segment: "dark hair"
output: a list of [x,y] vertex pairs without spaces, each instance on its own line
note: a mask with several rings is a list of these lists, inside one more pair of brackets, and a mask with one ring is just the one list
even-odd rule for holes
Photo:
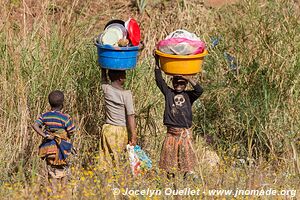
[[186,85],[188,82],[188,81],[180,76],[173,76],[172,81],[173,84],[180,82],[184,82]]
[[109,78],[112,82],[120,79],[121,78],[125,79],[126,77],[126,71],[124,70],[108,70],[108,76]]
[[51,107],[55,108],[59,108],[59,107],[63,106],[64,99],[64,95],[62,91],[56,90],[55,90],[51,92],[48,96],[49,103]]

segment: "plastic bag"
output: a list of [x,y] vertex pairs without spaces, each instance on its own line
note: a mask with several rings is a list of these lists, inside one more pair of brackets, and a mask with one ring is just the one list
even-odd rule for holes
[[164,53],[169,54],[185,55],[198,54],[203,52],[205,48],[205,43],[200,40],[195,34],[184,30],[176,30],[167,36],[165,40],[160,41],[157,46],[158,49]]
[[190,55],[202,53],[204,51],[205,47],[205,43],[201,41],[196,41],[183,38],[171,38],[169,39],[160,41],[158,44],[157,48],[162,52],[168,54],[186,55]]
[[181,29],[179,29],[169,34],[165,39],[165,40],[173,38],[183,38],[191,40],[201,41],[199,37],[196,36],[196,34],[188,32],[188,31]]
[[152,167],[152,162],[148,156],[146,154],[141,148],[140,146],[136,145],[137,146],[132,146],[128,144],[127,146],[127,150],[129,155],[129,159],[131,167],[131,172],[132,170],[133,175],[137,175],[141,174],[141,172],[148,170]]

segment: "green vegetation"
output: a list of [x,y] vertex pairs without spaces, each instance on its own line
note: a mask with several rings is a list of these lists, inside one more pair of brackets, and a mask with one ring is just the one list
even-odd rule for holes
[[[204,93],[194,106],[194,129],[195,145],[200,163],[197,172],[201,178],[200,183],[184,182],[178,176],[175,180],[178,188],[198,188],[202,191],[210,189],[299,189],[300,167],[299,155],[300,151],[300,81],[300,29],[299,10],[292,1],[246,1],[216,9],[207,9],[197,4],[197,1],[164,1],[153,3],[146,1],[140,1],[140,14],[127,4],[129,13],[119,12],[121,0],[110,4],[111,10],[103,5],[91,2],[66,1],[62,4],[45,1],[39,5],[30,5],[17,0],[7,3],[1,2],[0,37],[0,137],[0,197],[33,199],[39,196],[46,197],[47,188],[44,183],[43,163],[37,156],[38,145],[41,140],[30,127],[39,114],[48,109],[47,96],[52,89],[62,89],[66,96],[65,110],[74,117],[79,130],[74,139],[79,155],[73,158],[73,173],[69,187],[74,199],[97,199],[111,195],[111,186],[103,186],[109,184],[121,188],[163,189],[171,184],[157,169],[157,163],[165,129],[162,124],[163,106],[163,97],[154,83],[152,51],[156,43],[174,29],[183,28],[196,33],[207,42],[209,53],[204,62],[204,73],[197,75],[204,89]],[[126,19],[130,16],[136,18],[143,30],[143,36],[146,47],[142,52],[136,69],[128,73],[127,88],[133,90],[137,115],[139,143],[150,155],[154,163],[154,171],[142,177],[134,179],[125,174],[120,174],[118,184],[105,175],[107,170],[99,160],[98,152],[100,127],[104,122],[103,101],[100,84],[100,71],[97,65],[96,49],[91,39],[99,33],[106,21],[112,18]],[[211,168],[206,157],[208,151],[216,151],[220,158],[219,164]],[[224,56],[225,51],[236,58],[237,69],[230,67]],[[219,38],[219,44],[212,49],[211,42],[212,37]],[[203,138],[212,138],[210,145],[206,144]],[[147,12],[142,12],[147,5]]]

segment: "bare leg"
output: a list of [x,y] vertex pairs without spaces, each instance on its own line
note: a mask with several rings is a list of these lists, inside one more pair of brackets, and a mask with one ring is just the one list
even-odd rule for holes
[[68,178],[69,177],[65,176],[60,179],[60,184],[61,188],[60,186],[60,191],[63,196],[65,196],[67,192],[67,186],[66,188],[67,184]]
[[175,178],[175,173],[167,172],[167,177],[170,182],[171,185],[170,186],[171,188],[176,189]]
[[167,178],[170,180],[175,178],[175,173],[173,173],[167,172]]
[[53,195],[57,194],[57,184],[58,180],[54,178],[49,178],[49,181],[52,192],[50,193]]

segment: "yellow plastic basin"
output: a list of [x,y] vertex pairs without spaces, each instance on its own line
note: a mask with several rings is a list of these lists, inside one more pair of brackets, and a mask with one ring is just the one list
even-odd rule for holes
[[205,49],[204,52],[200,54],[192,55],[176,55],[166,54],[156,49],[155,53],[160,56],[159,57],[161,69],[167,74],[172,75],[188,75],[195,74],[201,72],[202,68],[202,64],[205,56],[209,53]]

